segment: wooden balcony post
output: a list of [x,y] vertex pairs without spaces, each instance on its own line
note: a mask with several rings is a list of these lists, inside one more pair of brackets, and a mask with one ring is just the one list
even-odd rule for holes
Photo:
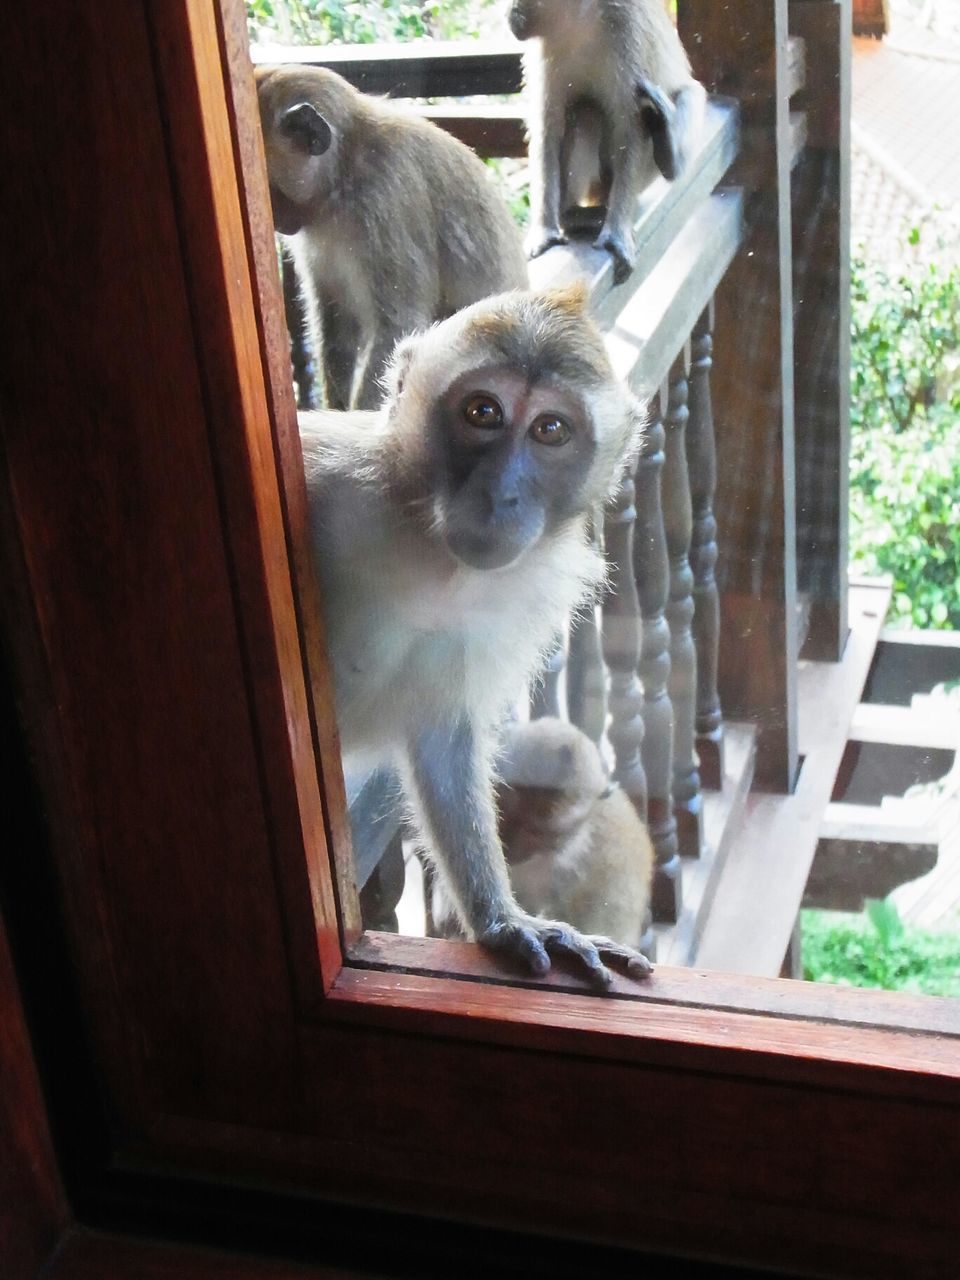
[[735,97],[740,102],[743,145],[730,180],[745,187],[745,238],[717,291],[712,387],[718,451],[716,510],[722,554],[718,567],[721,607],[719,686],[726,716],[755,722],[758,730],[756,784],[763,789],[790,791],[797,773],[797,613],[793,395],[793,322],[790,203],[790,162],[793,139],[789,111],[787,0],[741,0],[734,8],[711,0],[679,0],[679,29],[697,76],[711,92]]
[[797,103],[807,114],[807,144],[793,172],[793,275],[796,372],[795,377],[797,449],[797,538],[798,588],[808,616],[802,657],[835,662],[842,654],[848,630],[847,575],[848,543],[850,384],[850,213],[851,0],[790,0],[790,32],[806,41],[806,84]]
[[716,483],[716,451],[710,385],[712,353],[713,301],[693,327],[689,381],[689,417],[686,436],[686,446],[693,523],[690,549],[694,602],[693,633],[696,650],[697,685],[695,730],[701,785],[715,790],[721,788],[723,773],[723,723],[717,684],[720,610],[715,571],[718,556],[717,527],[713,506]]
[[669,594],[665,612],[670,634],[670,664],[669,693],[673,711],[673,753],[672,788],[679,852],[685,856],[699,857],[703,838],[700,781],[694,747],[696,703],[696,654],[691,627],[694,615],[693,578],[689,558],[692,529],[692,514],[685,442],[689,414],[686,352],[682,349],[670,371],[665,419],[665,459],[662,481],[662,500],[669,567]]
[[665,614],[669,589],[669,566],[661,497],[665,433],[661,417],[661,396],[652,401],[650,423],[636,474],[636,524],[633,569],[642,627],[642,643],[639,655],[639,668],[643,691],[642,710],[644,733],[642,748],[649,792],[647,821],[657,857],[651,904],[655,921],[675,922],[679,916],[682,900],[676,819],[673,812],[672,783],[674,716],[668,688],[670,673],[670,630]]

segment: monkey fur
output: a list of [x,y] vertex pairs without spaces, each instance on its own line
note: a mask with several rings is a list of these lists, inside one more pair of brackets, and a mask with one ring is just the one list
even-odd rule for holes
[[306,305],[308,327],[314,351],[321,354],[327,408],[373,410],[381,401],[380,381],[397,340],[493,293],[527,285],[527,266],[519,231],[482,162],[461,142],[398,104],[364,95],[328,69],[302,66],[257,67],[256,79],[275,227],[288,241]]
[[513,723],[504,726],[498,759],[500,832],[512,887],[519,904],[531,914],[564,919],[586,934],[604,935],[627,946],[638,947],[648,922],[654,851],[646,828],[626,793],[610,783],[597,746],[580,728],[553,716]]
[[600,590],[606,568],[588,533],[589,517],[613,492],[626,462],[635,456],[643,418],[634,397],[612,372],[601,335],[586,315],[586,290],[576,286],[538,294],[516,291],[488,299],[399,344],[388,375],[386,400],[378,413],[300,413],[300,424],[316,565],[321,581],[345,769],[391,763],[399,775],[420,840],[448,892],[467,936],[517,959],[538,975],[548,972],[551,953],[576,957],[599,987],[611,981],[603,959],[619,962],[634,976],[650,972],[649,962],[627,947],[587,938],[565,923],[533,918],[514,901],[498,834],[493,775],[497,727],[541,665],[571,613]]
[[524,55],[524,78],[529,98],[528,121],[531,186],[531,219],[526,245],[533,258],[589,222],[586,209],[604,210],[602,224],[593,246],[612,255],[615,282],[620,283],[631,273],[635,254],[633,224],[637,195],[659,171],[670,181],[681,173],[700,138],[706,95],[702,85],[693,78],[689,61],[662,0],[512,0],[508,22],[516,38],[535,42]]

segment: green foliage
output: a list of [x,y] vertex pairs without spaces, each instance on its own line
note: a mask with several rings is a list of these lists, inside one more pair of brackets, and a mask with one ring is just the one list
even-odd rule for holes
[[496,183],[499,187],[514,220],[520,228],[525,228],[529,220],[529,183],[528,174],[525,164],[512,159],[489,157],[484,162],[493,175]]
[[960,937],[954,932],[933,932],[905,925],[890,900],[870,900],[862,916],[807,910],[801,913],[803,969],[805,979],[838,985],[906,991],[931,995],[960,996]]
[[[866,428],[888,427],[895,431],[905,431],[943,396],[943,383],[950,378],[951,363],[960,351],[960,267],[944,271],[934,263],[892,276],[882,267],[868,267],[862,258],[854,257],[851,283],[853,360],[852,365],[853,424]],[[960,409],[957,385],[946,392],[954,410]],[[918,228],[908,234],[909,243],[915,246],[921,237]]]
[[[893,620],[921,627],[960,629],[960,300],[960,270],[929,265],[895,275],[854,258],[852,278],[851,554],[857,569],[868,574],[891,574],[894,582]],[[920,232],[913,231],[909,242],[916,244]]]
[[251,41],[300,44],[357,43],[408,41],[426,38],[455,39],[491,34],[501,23],[497,0],[245,0]]

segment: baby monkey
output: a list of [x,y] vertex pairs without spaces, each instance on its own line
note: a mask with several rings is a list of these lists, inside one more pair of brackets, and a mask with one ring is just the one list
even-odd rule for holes
[[514,893],[523,908],[535,915],[559,916],[587,934],[599,934],[637,948],[648,923],[653,852],[648,832],[625,792],[609,782],[599,751],[591,739],[574,725],[552,716],[506,726],[498,759],[500,831]]
[[311,344],[322,360],[326,407],[374,409],[381,401],[380,381],[397,340],[493,293],[527,285],[527,267],[519,231],[484,165],[468,147],[404,107],[360,93],[334,72],[316,66],[257,67],[256,78],[275,228],[287,238],[305,301]]
[[670,181],[681,173],[700,138],[706,93],[693,77],[689,62],[663,0],[513,0],[507,17],[513,34],[522,41],[536,39],[536,46],[524,56],[524,76],[531,104],[528,125],[531,184],[531,218],[527,246],[531,258],[567,239],[566,232],[590,224],[585,209],[605,210],[594,246],[611,254],[615,281],[620,284],[632,271],[635,254],[633,223],[637,196],[658,171]]
[[634,976],[649,973],[649,963],[629,947],[584,936],[567,923],[532,917],[513,898],[498,833],[493,768],[497,727],[550,650],[572,611],[596,595],[605,578],[605,566],[588,533],[589,515],[608,498],[637,447],[642,418],[635,398],[613,374],[601,336],[586,314],[586,292],[579,286],[537,294],[517,291],[482,301],[399,345],[388,374],[386,400],[378,413],[301,413],[300,420],[316,567],[321,580],[345,768],[390,763],[399,774],[415,827],[468,937],[516,958],[537,975],[549,971],[551,954],[573,955],[600,987],[611,981],[603,960],[619,961]]

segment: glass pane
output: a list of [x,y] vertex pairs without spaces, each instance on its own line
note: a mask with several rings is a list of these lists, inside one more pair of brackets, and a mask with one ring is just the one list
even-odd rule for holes
[[[544,947],[598,979],[597,957],[579,938],[602,935],[660,965],[960,996],[960,499],[960,164],[949,130],[929,128],[918,146],[913,107],[922,91],[930,121],[949,119],[960,41],[954,6],[910,0],[858,5],[852,38],[837,4],[743,2],[734,25],[708,0],[579,6],[560,0],[323,3],[247,0],[320,577],[325,588],[356,868],[365,926],[417,936],[475,937],[512,955],[518,974],[545,968]],[[604,959],[643,983],[644,963],[612,951]],[[635,403],[645,426],[638,442],[630,428]]]

